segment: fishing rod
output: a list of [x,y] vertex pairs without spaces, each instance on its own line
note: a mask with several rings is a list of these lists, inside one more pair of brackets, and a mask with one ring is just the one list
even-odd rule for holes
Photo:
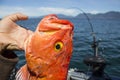
[[94,49],[94,56],[98,56],[98,52],[97,54],[98,51],[97,45],[98,47],[98,45],[96,41],[96,36],[94,32],[93,26],[90,20],[90,19],[86,13],[81,9],[80,9],[86,17],[90,26],[92,32],[93,40],[92,48]]
[[88,80],[111,80],[111,79],[104,71],[105,68],[107,64],[105,58],[101,57],[103,56],[98,55],[98,49],[99,41],[96,40],[96,36],[94,32],[93,26],[88,15],[81,9],[77,8],[73,8],[76,9],[82,12],[87,19],[88,23],[89,23],[92,33],[93,40],[92,47],[94,50],[94,55],[85,57],[83,61],[84,61],[85,64],[91,68],[92,68],[92,74]]
[[98,54],[98,40],[97,42],[96,37],[93,26],[88,15],[81,9],[79,8],[74,7],[69,9],[76,9],[84,14],[84,15],[87,19],[88,22],[90,26],[91,32],[93,39],[92,47],[94,50],[94,56],[96,56],[97,58]]

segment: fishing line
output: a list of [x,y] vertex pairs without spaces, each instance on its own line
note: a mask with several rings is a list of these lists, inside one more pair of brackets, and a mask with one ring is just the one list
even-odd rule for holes
[[96,36],[94,32],[94,29],[89,17],[88,16],[82,9],[74,7],[68,9],[75,9],[83,13],[83,14],[86,18],[90,26],[91,32],[92,30],[93,41],[96,42]]

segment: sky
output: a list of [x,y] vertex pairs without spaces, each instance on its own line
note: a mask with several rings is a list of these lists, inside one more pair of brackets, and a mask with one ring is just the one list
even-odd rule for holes
[[20,12],[29,16],[30,17],[36,17],[49,14],[63,14],[69,16],[75,16],[82,12],[78,9],[80,9],[87,13],[94,13],[92,14],[100,13],[104,13],[110,11],[120,11],[120,0],[0,0],[0,18],[4,17],[5,16],[13,13]]

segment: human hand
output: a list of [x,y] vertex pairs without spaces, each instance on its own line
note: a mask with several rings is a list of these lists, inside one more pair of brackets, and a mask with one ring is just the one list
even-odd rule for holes
[[[14,22],[21,20],[26,20],[28,17],[27,16],[20,13],[14,13],[16,14],[12,14],[5,17],[0,21],[0,42],[2,45],[1,44],[0,46],[3,46],[1,47],[9,50],[23,50],[24,48],[24,43],[27,37],[32,34],[32,31],[26,29],[21,27]],[[4,47],[3,45],[4,44]]]

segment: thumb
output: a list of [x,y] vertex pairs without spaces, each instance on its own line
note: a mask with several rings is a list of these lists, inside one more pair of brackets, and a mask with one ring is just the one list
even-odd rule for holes
[[9,19],[13,21],[14,22],[18,21],[19,20],[24,20],[28,19],[28,16],[25,15],[21,13],[14,13],[16,14],[12,14],[5,17],[7,19]]

